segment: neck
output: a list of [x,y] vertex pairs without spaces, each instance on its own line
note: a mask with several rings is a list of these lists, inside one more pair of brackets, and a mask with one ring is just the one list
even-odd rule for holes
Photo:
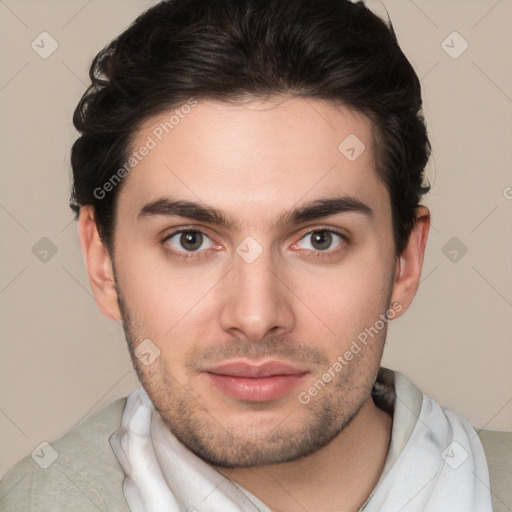
[[272,465],[249,468],[215,468],[247,490],[267,505],[270,509],[284,512],[302,510],[354,512],[363,504],[377,483],[384,466],[391,436],[392,418],[374,405],[373,399],[369,396],[359,411],[346,428],[335,437],[330,443],[314,453],[295,461]]

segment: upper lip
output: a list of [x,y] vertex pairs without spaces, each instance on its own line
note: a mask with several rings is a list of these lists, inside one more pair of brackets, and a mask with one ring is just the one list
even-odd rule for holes
[[202,371],[209,373],[236,377],[255,378],[261,378],[280,375],[301,375],[307,373],[307,370],[285,363],[277,361],[270,361],[260,364],[253,364],[242,361],[231,362],[219,364],[214,366],[204,367]]

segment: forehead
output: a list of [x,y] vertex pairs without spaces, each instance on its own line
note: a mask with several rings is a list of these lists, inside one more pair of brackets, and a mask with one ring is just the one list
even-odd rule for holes
[[191,107],[166,111],[146,121],[133,139],[130,152],[138,152],[140,160],[127,177],[119,198],[119,207],[127,215],[137,215],[146,203],[167,195],[204,203],[230,212],[242,222],[251,222],[255,215],[270,222],[275,215],[300,203],[334,195],[348,195],[373,205],[374,209],[388,209],[388,195],[375,170],[373,133],[370,121],[363,115],[345,106],[319,100],[299,98],[276,98],[269,100],[238,104],[201,100]]

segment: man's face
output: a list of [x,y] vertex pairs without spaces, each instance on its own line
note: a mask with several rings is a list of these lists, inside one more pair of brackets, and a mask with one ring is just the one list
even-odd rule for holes
[[[380,363],[386,331],[380,316],[389,309],[396,263],[388,192],[376,175],[370,121],[354,111],[319,100],[294,99],[234,106],[216,102],[201,101],[167,134],[157,127],[170,118],[171,111],[148,121],[139,132],[130,149],[136,150],[151,140],[156,144],[129,175],[119,195],[116,220],[114,265],[125,331],[139,379],[168,426],[183,443],[208,462],[224,466],[255,466],[291,460],[315,451],[335,437],[367,400]],[[229,224],[220,224],[216,218],[198,217],[189,208],[184,216],[169,215],[176,209],[162,200],[191,202],[220,211]],[[344,208],[309,210],[310,216],[285,215],[324,200],[349,199]],[[148,338],[151,357],[140,360],[134,355],[135,348]],[[352,348],[353,358],[343,357]],[[144,364],[159,352],[151,364]],[[331,379],[321,376],[330,371]]]

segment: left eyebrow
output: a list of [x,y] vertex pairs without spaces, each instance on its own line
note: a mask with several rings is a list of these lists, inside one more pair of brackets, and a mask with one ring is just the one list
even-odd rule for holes
[[[241,224],[217,208],[192,201],[178,200],[168,197],[161,197],[145,205],[138,214],[137,219],[158,216],[175,216],[221,226],[240,232]],[[295,209],[282,213],[274,223],[273,228],[280,229],[289,225],[297,225],[304,222],[320,219],[343,213],[356,213],[370,218],[374,217],[374,212],[370,206],[351,196],[343,196],[314,200]]]
[[316,200],[305,204],[296,209],[281,215],[274,225],[275,228],[280,228],[289,225],[295,225],[309,221],[328,217],[342,213],[356,213],[370,218],[374,217],[374,211],[370,206],[355,198],[350,196],[336,197]]

